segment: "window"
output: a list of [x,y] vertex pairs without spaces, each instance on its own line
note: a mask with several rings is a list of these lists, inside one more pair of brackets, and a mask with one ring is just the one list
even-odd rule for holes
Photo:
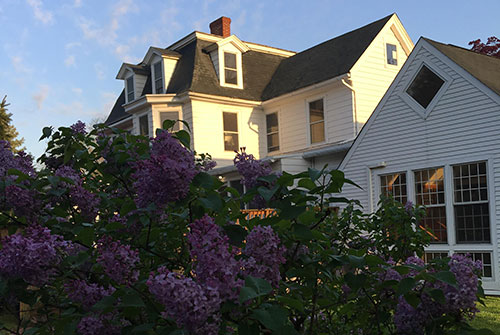
[[397,65],[397,49],[396,45],[392,44],[386,44],[386,48],[387,64],[393,65]]
[[224,151],[237,151],[239,148],[238,134],[238,130],[237,113],[223,112],[223,118],[224,140]]
[[134,94],[134,80],[132,75],[131,77],[127,78],[126,81],[127,100],[127,102],[130,102],[134,100],[135,99]]
[[232,84],[236,85],[238,84],[237,73],[237,65],[236,54],[225,52],[224,53],[224,69],[225,83],[228,84]]
[[446,212],[444,184],[444,170],[441,166],[441,168],[427,169],[415,171],[415,188],[416,204],[425,206],[427,214],[422,223],[423,227],[431,230],[430,233],[433,239],[431,242],[438,243],[443,243],[447,242]]
[[324,106],[323,99],[319,99],[311,102],[309,102],[309,112],[310,132],[310,136],[311,144],[323,142],[325,141],[324,118]]
[[425,264],[427,264],[431,262],[432,260],[436,259],[440,259],[448,257],[448,252],[425,252],[424,255],[424,260]]
[[441,87],[444,83],[444,80],[442,79],[427,67],[423,65],[410,85],[406,91],[409,96],[410,96],[425,109],[431,102]]
[[140,135],[145,135],[149,136],[149,126],[148,115],[144,115],[139,118],[139,121]]
[[164,93],[163,81],[162,68],[162,62],[160,61],[153,65],[154,74],[155,92],[155,93],[159,94]]
[[475,242],[490,242],[490,232],[489,211],[486,162],[479,162],[453,166],[453,178],[455,223],[458,243]]
[[279,136],[278,117],[278,113],[274,113],[266,115],[266,119],[267,141],[267,146],[268,152],[279,150]]
[[380,175],[381,185],[381,194],[388,197],[391,196],[397,201],[398,201],[404,205],[407,201],[406,173],[394,173],[396,174]]
[[[163,128],[163,125],[164,121],[169,120],[177,121],[179,118],[179,112],[175,111],[171,111],[173,112],[160,112],[160,128],[164,129]],[[172,129],[174,131],[178,131],[180,128],[180,123],[178,122],[176,122]]]
[[482,276],[486,278],[492,278],[492,256],[490,252],[456,252],[460,254],[469,256],[473,261],[481,261],[482,265]]

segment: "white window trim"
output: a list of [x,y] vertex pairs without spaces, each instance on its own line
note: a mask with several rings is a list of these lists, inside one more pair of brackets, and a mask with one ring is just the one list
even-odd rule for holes
[[[433,62],[426,58],[425,58],[415,63],[415,69],[412,74],[405,79],[401,84],[401,89],[398,93],[399,97],[412,109],[424,119],[426,119],[430,114],[435,106],[439,101],[443,94],[447,91],[448,87],[452,84],[453,78],[444,71],[437,67]],[[443,84],[440,88],[429,104],[425,109],[406,92],[409,87],[421,69],[424,65],[432,71],[445,82]]]
[[[136,81],[133,73],[125,78],[125,90],[126,102],[129,103],[136,100]],[[133,85],[132,89],[133,89],[134,98],[133,100],[129,100],[129,92],[128,81],[132,76]]]
[[242,137],[241,135],[242,129],[240,124],[241,120],[239,111],[237,111],[229,109],[223,109],[221,113],[221,121],[222,135],[223,133],[222,140],[222,151],[225,155],[233,157],[234,156],[234,152],[230,150],[226,150],[225,148],[224,133],[225,132],[224,127],[224,113],[232,113],[237,115],[237,125],[238,129],[237,133],[238,137],[238,146],[237,150],[239,150],[239,148],[244,146],[241,142]]
[[[151,64],[152,84],[153,95],[154,94],[161,94],[165,93],[166,88],[165,87],[165,79],[164,62],[163,58],[159,60],[158,61]],[[161,70],[162,75],[161,80],[162,78],[163,92],[159,93],[156,93],[156,81],[154,67],[154,66],[159,63],[160,63]]]
[[[268,113],[266,113],[265,125],[266,133],[266,150],[267,154],[271,154],[274,155],[282,151],[282,139],[281,116],[281,112],[279,109]],[[267,115],[273,114],[275,113],[277,114],[278,124],[278,134],[279,148],[280,149],[269,152],[268,149],[267,134],[268,136],[267,129]]]
[[[228,87],[233,88],[242,89],[244,88],[243,81],[242,60],[242,56],[241,52],[237,52],[233,50],[225,50],[222,46],[218,51],[220,81],[220,85],[224,87]],[[225,64],[224,53],[236,54],[236,62],[237,80],[237,84],[230,84],[225,82]]]
[[[415,170],[428,169],[440,167],[444,167],[446,215],[447,215],[447,223],[448,243],[440,243],[432,244],[425,248],[425,252],[449,252],[450,255],[454,253],[473,252],[490,252],[492,259],[492,277],[483,279],[485,283],[495,282],[496,278],[500,278],[500,274],[498,246],[497,229],[495,225],[497,221],[494,184],[494,157],[481,155],[468,155],[467,159],[456,158],[447,160],[437,160],[429,161],[428,164],[397,165],[386,167],[382,166],[376,169],[370,169],[370,165],[365,167],[372,172],[374,177],[372,181],[374,189],[369,191],[374,193],[375,197],[370,204],[371,208],[375,210],[381,194],[380,175],[402,172],[407,172],[407,199],[415,204],[414,173]],[[474,163],[476,162],[486,162],[489,205],[490,229],[491,239],[490,243],[456,243],[456,230],[454,213],[452,165]],[[485,287],[486,291],[491,287]]]
[[[328,143],[327,124],[326,101],[326,95],[323,95],[314,97],[305,100],[305,105],[307,125],[307,145],[310,146],[315,146],[322,145],[326,143]],[[311,125],[309,103],[315,101],[323,99],[323,113],[324,135],[324,141],[313,143],[312,144],[311,132],[311,128],[310,130]]]

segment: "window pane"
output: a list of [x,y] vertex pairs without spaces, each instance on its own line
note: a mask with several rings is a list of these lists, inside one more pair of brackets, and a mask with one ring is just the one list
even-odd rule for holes
[[396,45],[390,44],[386,44],[387,62],[389,64],[393,65],[397,65],[397,50]]
[[445,206],[441,206],[437,207],[430,207],[426,208],[426,215],[423,219],[421,223],[424,228],[428,231],[432,238],[431,243],[436,243],[440,242],[444,243],[447,242],[446,212]]
[[425,109],[428,106],[443,84],[445,84],[443,80],[428,68],[424,65],[420,70],[413,81],[408,88],[406,92]]
[[323,99],[321,99],[309,103],[310,122],[313,123],[313,122],[322,121],[324,118],[324,114]]
[[149,127],[148,116],[146,115],[142,116],[139,119],[140,135],[149,135]]
[[134,83],[133,76],[127,78],[127,85],[126,83],[127,89],[127,101],[130,102],[134,100]]
[[[179,113],[176,111],[172,111],[174,112],[160,112],[160,127],[163,128],[163,125],[164,121],[169,120],[177,121],[179,118]],[[180,123],[178,122],[176,122],[173,128],[173,131],[178,131],[180,128]]]
[[158,62],[154,64],[154,71],[155,89],[155,93],[159,94],[163,93],[163,81],[162,66],[161,62]]
[[237,71],[235,70],[225,69],[225,83],[238,85],[237,84]]
[[394,200],[404,204],[407,202],[407,193],[406,188],[407,190],[406,179],[406,173],[394,173],[396,174],[391,174],[380,176],[381,180],[381,194],[385,196],[393,196]]
[[225,132],[224,135],[224,147],[226,151],[236,151],[239,149],[238,138],[238,134],[236,133],[229,133]]
[[237,119],[237,114],[235,113],[224,112],[223,115],[223,126],[224,131],[238,132]]
[[324,126],[324,122],[318,122],[320,123],[311,124],[310,130],[311,132],[311,143],[315,143],[322,142],[325,140]]
[[489,213],[488,203],[483,203],[481,204],[455,205],[455,219],[457,234],[457,243],[474,242],[490,242],[490,236]]
[[415,180],[416,200],[418,205],[435,205],[444,204],[444,172],[443,168],[439,168],[435,169],[430,169],[415,171]]
[[278,133],[274,133],[274,134],[267,135],[267,138],[268,152],[279,150],[279,137]]
[[480,162],[478,163],[474,163],[459,165],[453,167],[454,179],[454,186],[455,194],[460,196],[454,198],[456,204],[457,203],[483,201],[488,201],[487,189],[486,166],[486,162]]
[[235,70],[237,69],[236,64],[236,54],[226,52],[225,54],[224,52],[224,67],[226,68],[235,69]]
[[276,132],[278,132],[278,117],[277,113],[274,113],[266,115],[266,121],[267,133]]

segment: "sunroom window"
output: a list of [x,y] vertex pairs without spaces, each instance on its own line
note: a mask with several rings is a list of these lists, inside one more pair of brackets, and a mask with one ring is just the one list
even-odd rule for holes
[[423,65],[411,83],[406,91],[406,93],[414,99],[417,103],[421,105],[424,109],[428,107],[431,102],[438,92],[441,87],[444,83],[444,80],[442,79],[431,70],[427,66]]

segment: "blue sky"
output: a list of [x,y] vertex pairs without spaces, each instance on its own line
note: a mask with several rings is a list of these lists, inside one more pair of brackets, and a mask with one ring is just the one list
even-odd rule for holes
[[209,32],[208,23],[223,15],[232,18],[232,30],[240,39],[296,51],[302,50],[396,12],[414,42],[421,36],[465,47],[469,41],[479,38],[484,40],[491,35],[500,36],[500,0],[466,1],[433,0],[387,2],[370,0],[290,1],[266,0],[238,1],[192,0],[188,1],[90,0],[0,0],[0,97],[7,96],[15,127],[24,138],[27,150],[37,157],[44,151],[45,143],[38,143],[42,127],[69,125],[80,119],[85,122],[107,115],[123,86],[122,81],[114,79],[122,62],[138,62],[143,58],[149,46],[165,47],[195,30]]

